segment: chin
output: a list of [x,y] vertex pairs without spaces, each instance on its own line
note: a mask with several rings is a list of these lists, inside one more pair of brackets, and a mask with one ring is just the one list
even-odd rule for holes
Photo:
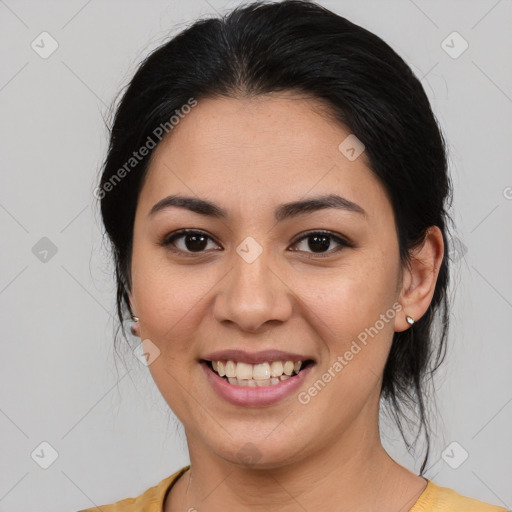
[[257,440],[254,436],[238,437],[234,436],[228,440],[226,447],[216,443],[212,451],[227,462],[235,465],[241,468],[264,470],[279,468],[300,460],[304,455],[303,449],[296,439],[288,436],[289,443],[286,443],[284,439],[278,438],[270,440],[261,435]]

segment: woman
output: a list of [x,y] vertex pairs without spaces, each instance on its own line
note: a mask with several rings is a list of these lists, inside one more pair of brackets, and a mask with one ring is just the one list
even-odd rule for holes
[[97,193],[106,230],[113,245],[118,285],[118,314],[121,322],[131,314],[134,333],[142,340],[143,356],[160,392],[185,428],[191,464],[140,495],[100,508],[105,511],[344,511],[503,511],[500,507],[462,496],[421,476],[428,462],[428,449],[419,476],[394,461],[381,445],[378,420],[381,397],[399,419],[403,406],[415,408],[429,443],[428,422],[423,394],[426,378],[443,360],[448,324],[448,217],[446,212],[451,192],[444,141],[421,84],[403,60],[379,37],[314,3],[295,0],[239,7],[224,19],[201,20],[152,53],[136,72],[115,114],[109,150]]

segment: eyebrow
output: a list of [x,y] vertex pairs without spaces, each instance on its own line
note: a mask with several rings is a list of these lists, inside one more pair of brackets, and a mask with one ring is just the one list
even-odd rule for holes
[[[329,208],[333,208],[356,213],[366,217],[367,213],[361,206],[347,199],[335,194],[330,194],[310,198],[303,200],[286,203],[279,205],[275,211],[275,221],[280,222],[301,215]],[[198,214],[219,219],[227,219],[229,216],[227,210],[209,201],[195,197],[182,196],[178,195],[170,195],[157,202],[151,209],[148,215],[150,217],[161,211],[171,207],[176,207],[186,209]]]

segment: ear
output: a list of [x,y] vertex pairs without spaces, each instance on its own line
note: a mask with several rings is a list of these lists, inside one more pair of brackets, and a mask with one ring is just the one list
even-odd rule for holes
[[438,275],[444,255],[444,245],[442,233],[438,226],[431,226],[426,233],[424,241],[421,245],[411,251],[410,265],[403,268],[403,276],[399,302],[402,306],[402,312],[395,317],[395,332],[402,332],[410,327],[405,316],[410,316],[416,321],[422,317],[427,310],[434,294]]
[[[133,323],[130,329],[132,334],[138,337],[140,337],[140,328],[139,321]],[[133,313],[135,317],[136,315],[136,307],[134,307],[134,301],[132,293],[128,293],[131,310]]]

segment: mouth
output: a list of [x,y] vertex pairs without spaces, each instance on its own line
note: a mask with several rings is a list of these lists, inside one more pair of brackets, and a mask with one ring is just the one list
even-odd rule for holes
[[278,360],[270,361],[254,364],[232,360],[208,360],[202,359],[201,362],[205,364],[209,369],[213,373],[231,385],[241,387],[253,387],[274,386],[279,384],[284,381],[299,375],[301,372],[315,364],[312,359],[300,360]]

